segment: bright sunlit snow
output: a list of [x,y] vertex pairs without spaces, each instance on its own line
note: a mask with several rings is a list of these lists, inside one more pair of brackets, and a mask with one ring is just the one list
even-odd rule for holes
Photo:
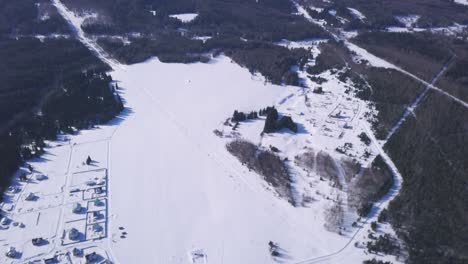
[[175,18],[179,20],[184,23],[187,23],[192,21],[199,15],[195,13],[185,13],[183,14],[177,14],[169,15],[169,17]]

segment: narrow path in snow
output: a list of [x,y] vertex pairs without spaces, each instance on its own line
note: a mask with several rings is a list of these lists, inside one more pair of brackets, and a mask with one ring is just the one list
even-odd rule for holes
[[97,55],[97,57],[114,69],[121,66],[121,65],[118,61],[114,59],[106,52],[94,41],[87,37],[86,36],[84,31],[82,30],[81,25],[84,19],[76,15],[72,12],[59,0],[53,0],[53,3],[62,17],[67,21],[72,31],[77,37],[80,42],[86,46],[86,47]]

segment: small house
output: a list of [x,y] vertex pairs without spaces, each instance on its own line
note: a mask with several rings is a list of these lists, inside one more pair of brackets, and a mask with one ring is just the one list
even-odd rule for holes
[[102,226],[99,224],[94,224],[93,226],[93,230],[94,232],[98,232],[102,231]]
[[36,174],[35,176],[36,180],[41,181],[46,179],[46,176],[42,174]]
[[72,230],[71,228],[68,234],[68,238],[71,240],[77,240],[79,236],[79,232],[76,228],[72,228]]
[[32,201],[36,200],[37,197],[36,196],[34,193],[30,192],[25,199],[27,201]]
[[45,242],[46,241],[42,238],[41,237],[37,238],[33,238],[32,240],[32,244],[35,246],[39,246],[44,244]]
[[74,248],[72,252],[73,254],[73,256],[78,257],[82,257],[83,253],[81,249],[77,248]]
[[5,254],[7,257],[12,258],[16,258],[17,252],[15,248],[10,246],[8,250]]
[[75,213],[80,213],[82,210],[83,209],[80,203],[75,203],[73,206],[72,212]]
[[5,216],[6,217],[2,217],[0,221],[0,225],[8,225],[9,223],[9,219]]
[[86,255],[85,258],[87,263],[91,263],[95,262],[99,260],[99,255],[97,253],[93,252],[91,253]]

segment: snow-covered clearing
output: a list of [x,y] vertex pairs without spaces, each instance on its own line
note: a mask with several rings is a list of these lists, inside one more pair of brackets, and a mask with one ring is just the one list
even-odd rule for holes
[[175,18],[179,20],[184,23],[188,23],[194,20],[198,15],[199,14],[193,13],[186,13],[182,14],[177,14],[169,15],[169,17]]

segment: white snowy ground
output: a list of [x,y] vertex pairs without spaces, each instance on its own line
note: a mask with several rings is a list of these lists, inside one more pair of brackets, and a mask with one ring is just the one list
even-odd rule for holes
[[128,238],[112,244],[114,254],[120,263],[142,263],[146,260],[153,260],[159,263],[187,263],[187,253],[200,248],[207,256],[209,263],[272,263],[267,244],[270,240],[276,242],[288,252],[288,262],[326,253],[344,244],[346,238],[324,230],[322,216],[323,212],[302,208],[295,208],[276,196],[274,192],[265,188],[265,184],[258,175],[251,173],[225,151],[225,141],[214,136],[212,130],[218,127],[236,109],[259,109],[271,104],[283,95],[288,88],[271,85],[264,85],[263,78],[255,79],[247,71],[232,63],[224,56],[209,64],[163,64],[155,60],[128,67],[123,71],[115,71],[112,76],[121,82],[119,86],[126,88],[124,96],[132,112],[119,128],[112,140],[111,153],[111,211],[113,215],[111,233],[118,226],[124,226],[129,233]]
[[[48,149],[44,159],[32,163],[36,170],[48,175],[49,179],[36,185],[30,184],[23,188],[23,193],[40,190],[37,202],[13,202],[12,220],[25,222],[24,235],[20,235],[20,228],[14,227],[3,231],[2,252],[9,245],[15,245],[23,254],[22,261],[28,257],[43,256],[54,251],[67,251],[73,246],[59,244],[62,232],[74,226],[70,209],[72,204],[78,200],[67,192],[85,180],[75,180],[77,173],[109,168],[108,237],[94,242],[83,242],[118,263],[188,263],[191,252],[197,250],[205,255],[205,263],[273,263],[267,245],[270,240],[279,244],[286,252],[285,262],[289,263],[324,255],[339,249],[349,240],[350,233],[343,236],[326,231],[323,226],[323,208],[331,203],[323,195],[315,208],[293,207],[270,190],[259,176],[247,170],[225,150],[225,140],[217,137],[212,132],[236,109],[245,110],[258,109],[281,101],[292,93],[301,96],[302,90],[296,87],[283,87],[266,84],[261,76],[254,76],[225,57],[220,57],[207,64],[164,64],[155,59],[140,64],[120,67],[111,74],[122,90],[127,109],[122,121],[81,133]],[[51,240],[50,246],[37,253],[37,248],[30,246],[30,239],[40,235]],[[88,154],[97,161],[92,168],[82,164]],[[350,263],[357,263],[369,257],[361,251]],[[38,218],[38,213],[47,218],[36,225],[30,222]],[[124,227],[128,235],[122,239],[120,227]],[[59,193],[58,202],[48,193]],[[20,215],[25,210],[31,210],[28,215]],[[30,234],[30,230],[36,230],[37,234]]]
[[184,23],[188,23],[194,20],[198,15],[197,13],[184,13],[182,14],[177,14],[169,15],[169,17],[175,18],[179,20]]
[[455,2],[463,5],[468,5],[468,0],[455,0]]
[[[86,248],[87,253],[94,251],[117,263],[273,263],[268,248],[268,241],[274,241],[285,251],[281,262],[292,263],[304,260],[308,263],[343,263],[329,256],[346,259],[348,263],[359,263],[374,256],[367,256],[363,250],[345,247],[356,230],[347,231],[343,236],[324,230],[324,210],[332,204],[334,189],[322,182],[308,182],[315,186],[317,202],[311,207],[294,207],[275,194],[258,175],[249,171],[225,150],[226,139],[216,137],[213,133],[234,110],[256,110],[275,103],[282,113],[290,114],[304,126],[300,135],[296,137],[287,133],[264,138],[265,143],[283,144],[286,154],[304,144],[331,151],[343,140],[356,140],[355,134],[369,127],[360,118],[366,104],[344,95],[346,83],[339,83],[334,76],[324,76],[330,81],[323,85],[326,94],[318,96],[310,95],[310,107],[304,103],[305,92],[300,88],[266,84],[261,76],[252,76],[249,72],[222,56],[207,64],[163,64],[156,59],[130,66],[119,65],[112,59],[78,28],[83,20],[74,16],[58,1],[54,1],[60,11],[74,26],[80,40],[116,70],[110,74],[118,83],[127,106],[125,112],[108,125],[82,132],[66,140],[52,143],[45,156],[32,162],[37,172],[45,174],[50,178],[41,182],[19,183],[17,179],[13,183],[21,187],[19,193],[9,194],[2,208],[7,211],[12,222],[22,222],[25,227],[16,227],[11,223],[6,230],[1,230],[0,250],[5,252],[8,246],[14,245],[20,252],[21,259],[12,262],[36,259],[53,254],[62,254],[61,263],[78,263],[77,259],[66,254],[74,247]],[[88,234],[90,220],[88,215],[82,217],[71,213],[71,206],[78,201],[90,211],[102,210],[104,233]],[[87,183],[91,178],[103,183],[104,193],[98,206],[94,205],[94,195]],[[87,241],[74,244],[62,235],[71,227],[78,228]],[[330,117],[337,108],[353,126],[352,132],[341,134],[343,123]],[[39,248],[31,246],[30,239],[41,236],[51,241],[49,245]],[[252,129],[249,135],[255,138],[257,128],[262,128],[259,121],[241,129]],[[38,201],[25,201],[23,197],[30,192],[37,194]],[[89,154],[96,161],[89,166],[82,163]],[[298,186],[305,183],[299,173],[296,178]],[[1,264],[9,262],[2,254]],[[103,239],[91,240],[101,234]],[[74,193],[77,187],[81,193]]]

